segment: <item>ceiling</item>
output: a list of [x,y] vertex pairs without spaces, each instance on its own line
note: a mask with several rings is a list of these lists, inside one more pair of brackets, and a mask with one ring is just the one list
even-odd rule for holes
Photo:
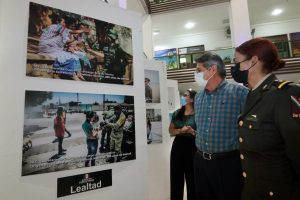
[[216,4],[221,3],[228,2],[231,0],[142,0],[146,6],[147,8],[148,14],[155,14],[164,13],[168,12],[181,10],[191,8],[204,6]]
[[[152,18],[152,26],[153,30],[158,30],[160,34],[153,36],[154,44],[158,41],[168,38],[183,35],[214,31],[219,30],[223,30],[230,23],[224,23],[224,20],[228,22],[229,16],[228,10],[230,3],[227,1],[221,1],[224,3],[218,3],[214,5],[203,6],[199,5],[192,8],[179,9],[175,11],[170,9],[164,8],[164,12],[154,13],[151,14]],[[248,0],[248,4],[250,23],[252,25],[289,20],[300,18],[300,0]],[[283,11],[281,15],[276,16],[272,16],[271,13],[276,8],[281,8]],[[192,29],[185,29],[184,26],[188,21],[194,22],[196,26]],[[176,4],[180,1],[183,5],[184,0],[170,1],[171,4]],[[204,0],[201,2],[212,2],[214,1]],[[149,0],[141,0],[145,2]],[[192,2],[200,2],[200,0]],[[160,7],[160,4],[156,5]]]

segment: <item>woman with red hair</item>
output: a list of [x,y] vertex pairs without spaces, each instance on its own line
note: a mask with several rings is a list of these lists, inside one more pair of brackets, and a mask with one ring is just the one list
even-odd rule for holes
[[239,130],[240,156],[242,162],[244,182],[244,189],[242,195],[242,200],[264,200],[268,199],[285,200],[293,200],[300,199],[300,86],[288,81],[278,81],[273,72],[284,67],[286,63],[279,58],[277,50],[275,46],[271,41],[261,38],[255,38],[244,43],[236,48],[235,58],[236,64],[231,70],[233,78],[238,82],[242,83],[248,86],[250,90],[244,109],[238,121]]

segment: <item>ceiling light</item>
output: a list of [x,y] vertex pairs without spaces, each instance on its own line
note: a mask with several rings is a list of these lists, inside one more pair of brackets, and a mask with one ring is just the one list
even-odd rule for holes
[[195,23],[191,22],[189,22],[185,24],[185,28],[190,29],[194,27]]
[[282,13],[282,9],[274,9],[272,13],[273,16],[276,16]]
[[158,30],[154,30],[153,33],[153,35],[159,35],[160,33],[160,31]]

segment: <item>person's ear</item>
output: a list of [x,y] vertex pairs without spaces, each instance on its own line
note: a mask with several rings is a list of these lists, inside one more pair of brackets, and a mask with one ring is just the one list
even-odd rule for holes
[[217,70],[217,66],[218,65],[215,64],[211,65],[211,69],[212,73],[215,73]]
[[258,62],[259,60],[258,56],[252,56],[252,58],[250,60],[253,64]]

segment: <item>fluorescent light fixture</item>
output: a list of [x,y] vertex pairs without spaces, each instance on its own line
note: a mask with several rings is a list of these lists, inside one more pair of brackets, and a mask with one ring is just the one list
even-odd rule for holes
[[282,9],[274,9],[272,12],[272,16],[276,16],[282,13],[283,12]]
[[185,28],[190,29],[194,27],[195,25],[195,23],[191,22],[189,22],[185,24]]
[[153,33],[153,35],[159,35],[160,33],[160,31],[158,30],[154,30]]

